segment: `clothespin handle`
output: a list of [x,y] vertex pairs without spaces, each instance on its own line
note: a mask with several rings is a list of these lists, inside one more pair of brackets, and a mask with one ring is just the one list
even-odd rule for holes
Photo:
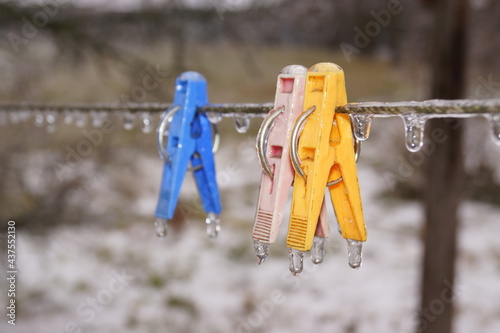
[[[363,216],[356,167],[356,160],[359,155],[359,146],[356,153],[349,116],[335,113],[335,108],[347,104],[343,70],[339,66],[329,63],[320,63],[311,67],[307,76],[306,89],[304,100],[304,111],[298,119],[294,127],[290,144],[292,163],[296,172],[289,229],[287,237],[287,244],[290,249],[290,268],[293,274],[301,273],[303,253],[311,249],[315,233],[321,233],[318,223],[318,217],[321,212],[325,190],[328,188],[342,235],[347,239],[349,246],[349,263],[354,269],[360,266],[361,243],[367,239]],[[350,255],[355,252],[360,255]]]

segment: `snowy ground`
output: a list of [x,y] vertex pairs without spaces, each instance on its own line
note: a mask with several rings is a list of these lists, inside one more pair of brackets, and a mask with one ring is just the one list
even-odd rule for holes
[[[305,271],[300,277],[293,277],[288,270],[284,224],[277,244],[272,247],[270,258],[261,267],[256,264],[250,237],[260,174],[255,159],[252,136],[240,136],[238,141],[226,142],[217,158],[225,211],[222,216],[223,230],[217,240],[207,239],[200,215],[190,219],[185,230],[162,241],[155,238],[151,218],[156,202],[155,192],[161,173],[160,159],[143,160],[144,196],[132,206],[142,217],[133,224],[114,229],[93,224],[54,229],[48,237],[19,233],[18,248],[19,281],[18,286],[19,317],[15,328],[0,321],[0,332],[237,332],[350,332],[413,332],[418,305],[420,266],[422,251],[420,240],[422,225],[422,212],[418,203],[380,199],[379,193],[388,189],[388,184],[375,167],[378,148],[390,149],[388,138],[381,134],[367,142],[359,167],[359,174],[369,238],[364,248],[364,263],[360,270],[349,269],[344,241],[334,232],[327,243],[327,254],[323,264],[315,266],[307,259]],[[456,332],[500,332],[500,243],[497,238],[500,233],[500,208],[468,202],[463,205],[459,244]],[[188,180],[183,189],[183,202],[188,205],[194,193],[193,182]],[[330,210],[333,231],[334,217]]]

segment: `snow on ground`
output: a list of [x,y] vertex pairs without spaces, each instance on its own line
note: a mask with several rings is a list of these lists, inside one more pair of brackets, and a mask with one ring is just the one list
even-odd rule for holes
[[[375,154],[367,152],[366,162],[360,161],[359,174],[369,238],[364,248],[364,263],[360,270],[352,270],[347,264],[346,245],[335,231],[327,242],[327,254],[323,264],[316,266],[307,259],[304,273],[298,278],[289,274],[285,242],[286,222],[266,264],[257,266],[250,237],[260,173],[255,160],[253,139],[249,136],[225,144],[217,158],[225,210],[222,216],[223,229],[218,240],[206,238],[203,219],[196,215],[190,219],[184,231],[171,235],[165,240],[158,240],[154,235],[151,218],[156,202],[155,193],[147,192],[134,206],[143,217],[133,224],[115,229],[105,228],[92,224],[54,229],[48,237],[20,233],[18,242],[19,290],[18,301],[20,305],[18,323],[14,328],[1,321],[0,331],[21,333],[42,332],[268,332],[276,333],[313,332],[413,332],[418,305],[420,271],[422,214],[419,203],[379,199],[379,193],[387,189],[388,184],[370,162]],[[461,212],[463,222],[460,229],[456,321],[456,333],[476,332],[500,332],[500,242],[496,239],[500,233],[500,209],[467,201]],[[157,186],[161,173],[160,160],[143,161],[145,187]],[[194,182],[188,179],[183,189],[183,201],[188,202],[195,193]],[[367,144],[368,151],[384,141]],[[330,208],[332,224],[334,219]]]

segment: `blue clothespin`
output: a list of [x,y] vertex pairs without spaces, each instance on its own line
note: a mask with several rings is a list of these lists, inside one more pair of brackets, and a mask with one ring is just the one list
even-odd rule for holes
[[[208,104],[206,79],[200,74],[196,72],[185,72],[177,77],[173,105],[163,113],[157,132],[159,154],[165,162],[158,203],[155,214],[157,218],[155,222],[156,232],[159,237],[165,237],[167,233],[167,221],[173,218],[175,209],[178,202],[181,186],[190,163],[199,192],[203,208],[206,213],[207,232],[210,237],[216,237],[220,229],[220,222],[219,215],[221,211],[219,192],[217,184],[214,160],[212,149],[212,133],[211,124],[205,114],[196,110]],[[168,136],[166,147],[164,147],[164,136]]]

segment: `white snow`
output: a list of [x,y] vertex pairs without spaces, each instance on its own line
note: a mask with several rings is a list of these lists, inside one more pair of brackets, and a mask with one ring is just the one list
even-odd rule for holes
[[[195,217],[189,220],[184,231],[172,234],[165,240],[157,240],[151,223],[157,194],[150,190],[159,184],[162,165],[161,160],[141,160],[140,168],[144,174],[144,193],[135,203],[122,203],[132,207],[140,218],[134,224],[111,230],[95,224],[62,227],[55,229],[46,237],[19,232],[18,251],[19,280],[18,285],[19,318],[15,328],[0,321],[0,332],[65,332],[65,326],[72,322],[83,332],[270,332],[274,333],[315,332],[413,332],[419,303],[419,285],[422,250],[420,239],[423,218],[420,203],[380,199],[379,194],[389,186],[374,165],[378,155],[376,149],[390,150],[384,135],[375,135],[366,144],[359,166],[359,176],[369,237],[364,247],[364,265],[358,270],[352,270],[347,264],[346,244],[337,233],[331,207],[332,234],[327,243],[327,254],[322,265],[314,266],[307,255],[305,271],[299,278],[289,274],[285,244],[286,215],[278,241],[271,249],[271,255],[263,265],[257,266],[250,237],[260,174],[256,161],[253,137],[244,134],[237,140],[224,141],[217,159],[217,168],[224,178],[221,185],[225,211],[222,215],[223,229],[218,240],[207,239],[202,218]],[[466,201],[461,212],[462,223],[460,228],[455,327],[457,333],[500,332],[500,243],[497,238],[500,233],[500,208]],[[197,194],[189,174],[182,190],[183,200],[188,201]],[[115,276],[124,273],[131,279],[117,292],[109,292]],[[109,302],[94,309],[89,305],[89,298]]]

